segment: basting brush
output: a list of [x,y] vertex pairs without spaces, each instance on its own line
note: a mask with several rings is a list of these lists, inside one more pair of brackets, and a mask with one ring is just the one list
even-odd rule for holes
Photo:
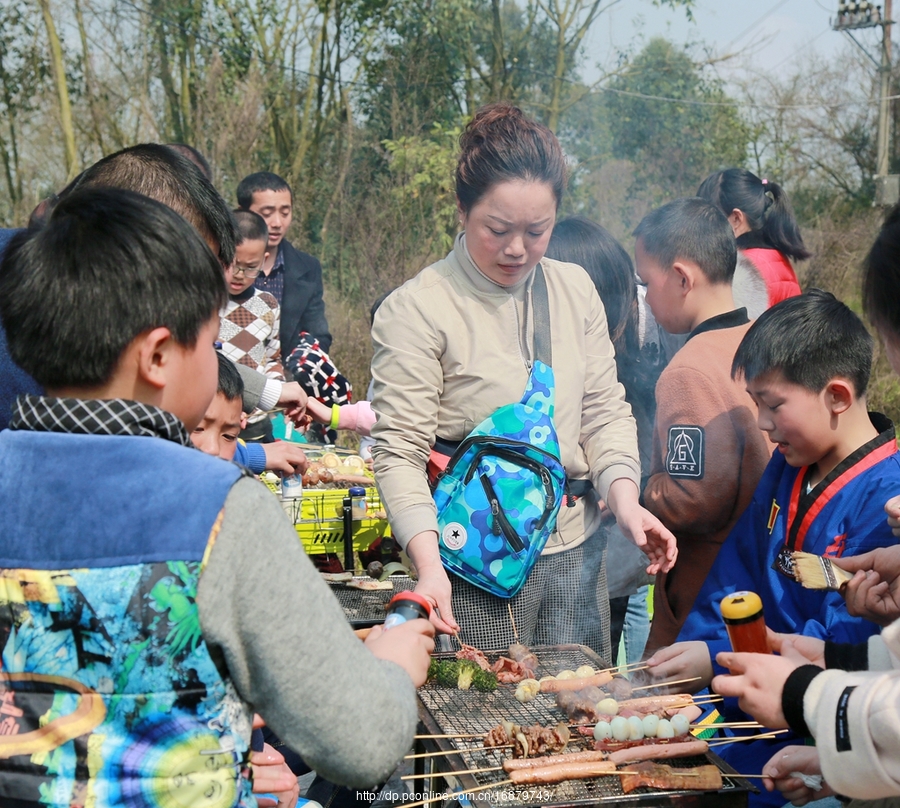
[[834,565],[832,559],[796,550],[792,555],[793,566],[795,579],[805,588],[820,590],[827,590],[842,591],[854,575]]

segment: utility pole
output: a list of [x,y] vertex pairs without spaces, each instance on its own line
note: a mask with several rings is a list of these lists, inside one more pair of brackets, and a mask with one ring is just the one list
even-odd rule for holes
[[[833,28],[848,36],[874,64],[879,76],[879,94],[875,188],[875,205],[892,206],[900,200],[900,175],[890,175],[891,116],[890,112],[891,46],[892,0],[884,0],[884,11],[870,2],[840,0],[837,17],[833,22]],[[882,28],[882,35],[880,59],[876,59],[854,35],[855,30],[877,27]]]
[[889,158],[891,127],[890,102],[891,54],[891,28],[892,0],[884,0],[884,18],[882,22],[882,40],[880,74],[880,97],[877,148],[877,176],[882,177],[887,177],[889,172]]

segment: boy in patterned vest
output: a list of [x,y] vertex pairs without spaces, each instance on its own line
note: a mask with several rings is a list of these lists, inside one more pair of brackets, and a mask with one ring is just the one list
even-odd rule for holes
[[[190,448],[190,432],[198,424],[217,389],[217,313],[226,296],[220,263],[184,220],[162,204],[126,191],[89,188],[60,201],[44,229],[16,237],[0,269],[0,310],[13,358],[44,387],[48,395],[19,397],[8,429],[0,433],[0,497],[6,505],[0,561],[0,697],[5,721],[0,742],[0,803],[6,808],[71,805],[218,808],[254,806],[248,770],[251,713],[255,710],[319,772],[337,782],[364,787],[384,780],[409,747],[416,724],[415,686],[425,679],[433,633],[427,621],[412,621],[361,644],[347,625],[341,609],[304,554],[277,500],[236,466]],[[364,691],[371,723],[363,734],[347,717],[346,697]]]
[[[231,361],[247,366],[276,381],[285,382],[279,339],[280,307],[274,296],[253,286],[269,254],[267,250],[268,230],[265,220],[256,213],[237,209],[234,214],[238,235],[234,262],[225,269],[225,277],[229,295],[226,305],[220,310],[219,338],[222,343],[222,352]],[[248,424],[241,432],[242,440],[272,441],[272,427],[266,412],[257,409],[248,415]]]

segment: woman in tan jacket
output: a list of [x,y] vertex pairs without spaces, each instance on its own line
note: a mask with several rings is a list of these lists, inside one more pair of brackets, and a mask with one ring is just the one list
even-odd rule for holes
[[[396,538],[411,557],[420,578],[416,589],[439,606],[438,630],[460,633],[460,639],[480,647],[501,647],[514,639],[507,603],[511,604],[519,639],[528,645],[583,641],[608,654],[608,629],[599,625],[597,585],[603,557],[588,541],[599,521],[598,499],[606,501],[625,534],[648,552],[650,572],[672,567],[676,552],[674,536],[638,502],[639,467],[635,425],[617,375],[603,306],[586,272],[543,258],[565,185],[565,159],[555,135],[511,105],[497,104],[480,109],[463,134],[455,180],[462,231],[448,257],[428,267],[385,299],[375,318],[373,366],[375,424],[373,456],[377,482]],[[520,400],[531,370],[533,337],[532,278],[540,261],[546,279],[556,391],[555,419],[562,460],[570,480],[584,480],[593,484],[573,507],[562,507],[555,531],[522,590],[507,602],[446,573],[440,560],[436,514],[426,478],[426,462],[436,439],[456,443],[499,407]]]

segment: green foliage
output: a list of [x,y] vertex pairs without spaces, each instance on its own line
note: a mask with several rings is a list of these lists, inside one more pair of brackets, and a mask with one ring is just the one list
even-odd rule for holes
[[736,107],[730,103],[718,80],[707,78],[687,54],[663,38],[654,38],[630,63],[622,75],[613,80],[606,103],[613,156],[634,162],[638,182],[658,200],[694,193],[700,181],[710,172],[722,167],[743,165],[746,160],[749,132]]
[[390,156],[389,167],[398,183],[391,190],[392,202],[398,206],[407,206],[413,211],[415,220],[424,228],[423,236],[440,252],[448,251],[452,245],[456,226],[456,208],[454,184],[454,173],[458,140],[461,130],[458,126],[448,128],[434,123],[430,135],[403,137],[396,140],[385,140],[382,144]]

